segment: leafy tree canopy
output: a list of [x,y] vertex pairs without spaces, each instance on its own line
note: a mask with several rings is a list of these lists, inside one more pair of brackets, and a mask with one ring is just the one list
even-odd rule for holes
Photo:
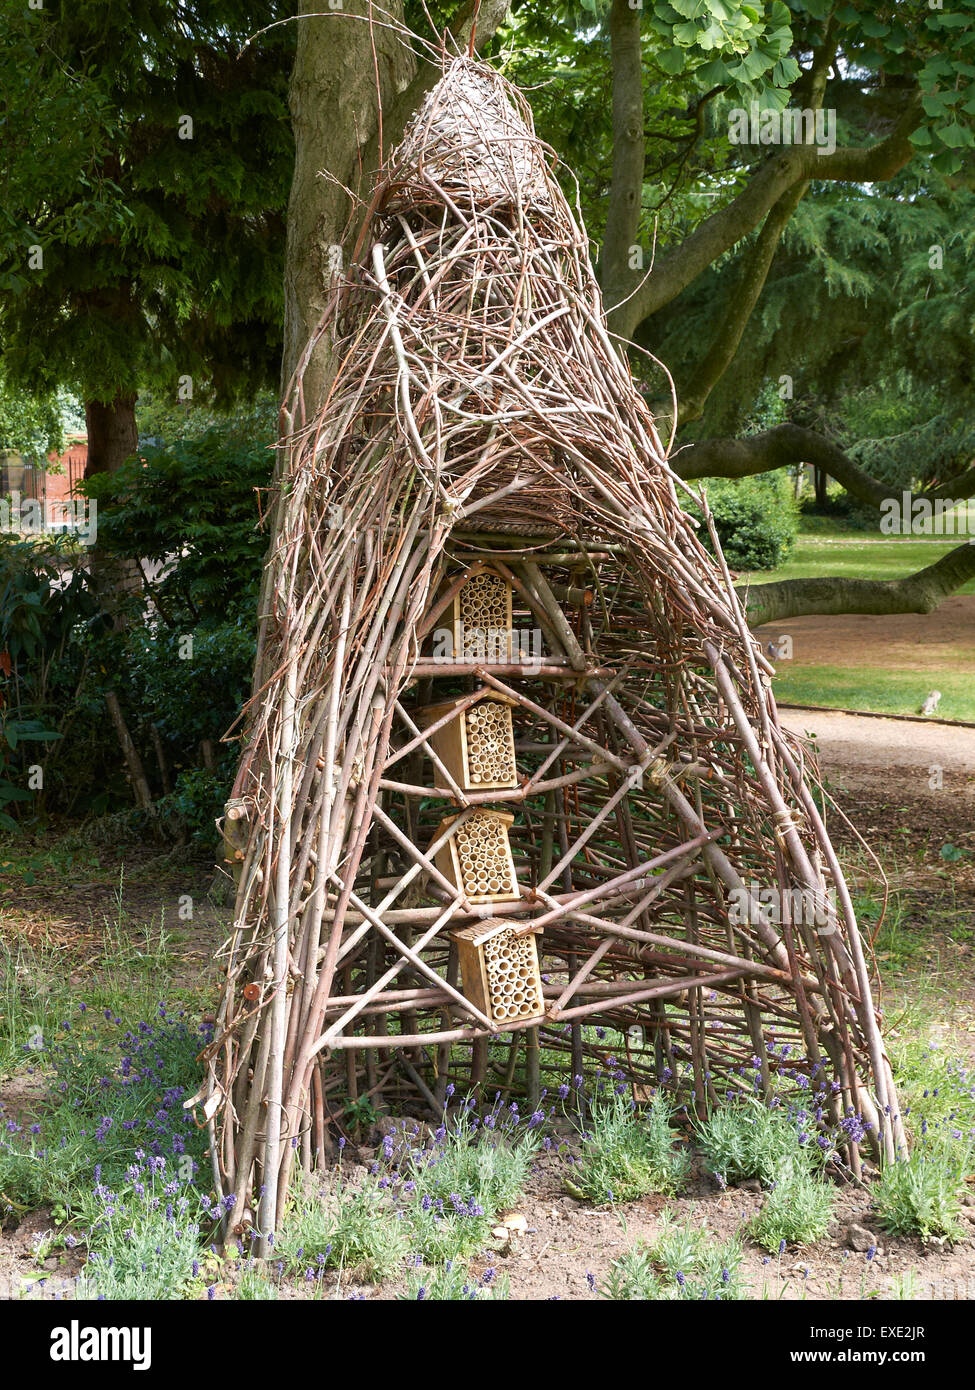
[[7,378],[39,393],[68,382],[86,399],[110,400],[151,380],[173,386],[181,376],[210,384],[217,399],[276,374],[279,357],[285,207],[293,157],[286,94],[295,27],[282,25],[239,53],[249,35],[286,12],[274,1],[217,0],[174,5],[168,0],[53,0],[36,10],[17,0],[3,0],[4,45],[0,49],[0,119],[4,132],[4,159],[0,182],[0,332]]

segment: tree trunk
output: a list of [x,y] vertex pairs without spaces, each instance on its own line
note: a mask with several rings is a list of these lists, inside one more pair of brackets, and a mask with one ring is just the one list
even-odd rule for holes
[[89,478],[100,473],[115,473],[138,449],[138,435],[135,410],[136,392],[125,393],[119,392],[111,402],[89,401],[85,404],[88,450],[85,477]]
[[113,691],[106,691],[104,696],[106,705],[118,738],[130,779],[136,804],[141,810],[152,811],[153,807],[151,792],[141,759],[133,741],[119,703],[117,694]]
[[[346,190],[368,199],[367,171],[362,165],[365,148],[378,131],[376,77],[384,106],[408,84],[416,65],[412,54],[386,25],[402,20],[402,0],[391,0],[382,25],[372,26],[362,18],[370,13],[367,0],[349,0],[342,10],[327,13],[313,0],[302,0],[290,95],[295,144],[295,166],[288,210],[282,388],[285,392],[303,352],[321,318],[333,277],[344,269],[360,211]],[[330,343],[323,339],[315,348],[303,380],[306,413],[314,414],[329,379]]]
[[[369,0],[346,0],[342,9],[327,13],[313,0],[301,0],[296,53],[291,81],[290,102],[296,149],[294,176],[289,200],[285,282],[285,308],[282,390],[283,394],[320,320],[334,275],[345,267],[380,166],[398,142],[409,119],[442,74],[439,64],[426,60],[419,64],[413,51],[389,27],[403,20],[403,0],[389,0],[375,24],[364,21],[370,14]],[[510,0],[468,0],[453,18],[447,52],[466,51],[473,35],[479,48],[489,42],[505,19]],[[306,415],[314,414],[330,378],[330,343],[325,338],[314,346],[302,383]]]
[[[85,404],[88,450],[85,472],[86,479],[102,474],[117,472],[129,458],[136,454],[138,446],[138,434],[135,410],[137,394],[133,392],[119,392],[111,402],[89,401]],[[94,543],[90,559],[91,579],[103,609],[117,627],[123,625],[125,620],[120,610],[120,601],[125,594],[138,592],[141,587],[141,575],[136,558],[124,559],[107,556],[97,543],[97,523],[93,532]]]

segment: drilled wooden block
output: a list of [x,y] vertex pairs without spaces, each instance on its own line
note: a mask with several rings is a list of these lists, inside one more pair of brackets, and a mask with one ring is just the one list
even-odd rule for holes
[[[479,808],[460,826],[435,857],[436,867],[452,884],[463,891],[469,902],[479,903],[517,900],[520,896],[508,833],[514,818],[511,814]],[[442,821],[436,832],[435,840],[458,818],[451,817]]]
[[509,581],[490,571],[482,571],[470,577],[456,596],[453,603],[453,630],[454,652],[458,660],[468,661],[507,662],[512,660],[512,588]]
[[536,935],[517,936],[515,923],[497,922],[489,926],[478,925],[451,933],[457,945],[463,988],[466,997],[496,1024],[522,1022],[544,1014],[544,1001],[539,970]]
[[420,727],[427,727],[458,705],[456,717],[430,735],[429,741],[459,787],[466,791],[514,789],[517,783],[512,717],[512,706],[515,702],[508,697],[491,693],[464,709],[459,709],[460,700],[426,707],[416,715]]

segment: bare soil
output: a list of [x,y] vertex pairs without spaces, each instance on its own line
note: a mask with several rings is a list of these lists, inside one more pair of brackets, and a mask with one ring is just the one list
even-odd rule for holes
[[784,622],[755,629],[755,637],[765,645],[787,631],[793,640],[793,665],[829,665],[852,668],[867,665],[913,670],[920,672],[957,669],[962,661],[975,668],[975,594],[953,595],[938,607],[936,614],[845,615],[793,617]]

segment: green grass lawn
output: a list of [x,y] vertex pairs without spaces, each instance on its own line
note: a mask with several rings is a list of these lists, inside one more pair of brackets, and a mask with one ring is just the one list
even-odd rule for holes
[[826,665],[794,666],[787,662],[781,664],[773,683],[776,700],[786,704],[809,705],[892,714],[918,714],[918,688],[941,690],[942,698],[937,709],[937,719],[975,721],[975,680],[971,667],[966,671],[945,671],[920,673],[916,671],[891,669],[879,666],[865,666],[854,669]]
[[[774,571],[757,571],[741,576],[755,584],[790,579],[833,576],[883,580],[901,578],[932,564],[958,545],[965,539],[928,541],[921,539],[904,540],[894,537],[875,537],[864,539],[862,533],[837,533],[830,534],[801,535],[787,562]],[[956,591],[960,593],[975,593],[975,579]]]
[[[942,667],[920,671],[878,660],[876,651],[865,651],[862,664],[803,664],[801,660],[781,663],[774,685],[777,698],[784,702],[897,714],[917,714],[924,695],[932,688],[943,692],[936,717],[949,720],[975,721],[975,655],[969,642],[955,644]],[[883,537],[843,530],[821,518],[813,518],[818,524],[814,534],[802,533],[788,561],[772,572],[754,572],[744,577],[756,584],[791,579],[835,576],[882,580],[904,577],[932,563],[962,541]],[[975,593],[975,581],[971,581],[956,592]],[[941,620],[933,613],[929,620],[935,625]]]

